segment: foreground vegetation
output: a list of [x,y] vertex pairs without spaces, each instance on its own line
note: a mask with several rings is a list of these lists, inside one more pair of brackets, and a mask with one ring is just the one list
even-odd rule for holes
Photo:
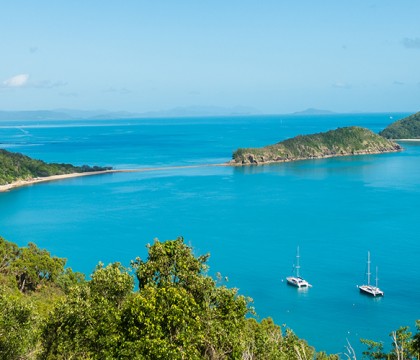
[[[154,245],[148,245],[148,258],[144,260],[137,258],[128,269],[117,263],[108,265],[98,264],[89,281],[81,274],[65,268],[65,259],[55,257],[31,243],[26,247],[19,248],[16,244],[0,239],[0,359],[265,359],[328,360],[339,359],[338,355],[319,354],[303,340],[299,339],[291,330],[277,326],[268,318],[259,322],[254,319],[250,299],[238,294],[236,289],[229,289],[220,279],[216,280],[206,274],[208,255],[195,257],[182,238],[165,242],[155,241]],[[367,345],[366,356],[372,359],[412,359],[420,347],[420,332],[413,336],[406,327],[395,332],[395,346],[391,353],[383,353],[383,344],[364,340]],[[356,359],[349,346],[346,358]]]
[[80,166],[74,166],[70,164],[44,163],[44,161],[36,160],[22,154],[10,152],[0,148],[0,185],[10,184],[11,183],[18,180],[26,180],[41,177],[46,177],[54,175],[62,175],[67,174],[100,171],[110,170],[110,167],[96,167],[98,166],[91,167],[86,165]]
[[276,144],[260,148],[240,148],[233,153],[233,159],[231,164],[236,165],[265,164],[263,163],[281,162],[328,157],[363,154],[372,154],[386,152],[398,151],[402,149],[401,146],[374,133],[367,129],[353,126],[354,127],[341,128],[322,133],[299,136],[280,142]]
[[386,138],[391,139],[420,139],[420,112],[417,113],[395,122],[390,125],[382,131],[381,130],[380,135]]

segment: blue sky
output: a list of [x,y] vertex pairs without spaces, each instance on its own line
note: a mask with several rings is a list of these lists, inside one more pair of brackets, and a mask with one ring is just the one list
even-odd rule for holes
[[1,5],[0,38],[0,110],[30,110],[68,108],[72,109],[144,112],[191,106],[218,106],[222,107],[249,106],[266,113],[288,113],[312,107],[340,112],[363,112],[420,111],[420,0],[347,1],[219,0],[208,1],[190,0],[165,1],[159,0],[101,0],[42,0],[36,1],[4,0]]

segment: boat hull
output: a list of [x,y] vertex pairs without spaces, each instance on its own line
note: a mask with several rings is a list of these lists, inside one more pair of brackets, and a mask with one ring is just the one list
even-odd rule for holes
[[369,285],[363,285],[358,287],[361,293],[375,297],[382,296],[384,296],[384,292],[382,291],[377,287]]
[[291,276],[286,278],[288,285],[294,286],[298,288],[301,288],[310,287],[310,284],[305,280],[303,278]]

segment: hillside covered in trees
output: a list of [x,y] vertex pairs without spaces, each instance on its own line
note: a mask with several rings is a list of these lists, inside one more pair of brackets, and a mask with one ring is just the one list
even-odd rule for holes
[[240,148],[233,153],[233,160],[229,163],[232,165],[254,165],[277,162],[285,162],[299,160],[362,154],[374,154],[386,152],[392,152],[402,150],[401,146],[374,133],[367,129],[353,126],[332,130],[327,132],[308,135],[302,135],[271,145],[260,148]]
[[393,123],[380,132],[380,135],[388,139],[420,139],[420,112],[416,113]]
[[70,164],[46,163],[40,160],[36,160],[22,154],[10,152],[0,148],[0,185],[10,184],[11,183],[18,180],[27,180],[40,177],[46,177],[56,175],[61,175],[75,173],[80,173],[101,171],[110,170],[110,167],[99,167],[95,166],[93,167],[85,165],[81,166],[74,166]]
[[[64,267],[67,260],[53,256],[31,243],[25,248],[0,238],[0,359],[234,359],[327,360],[340,359],[339,355],[328,355],[322,352],[318,353],[289,329],[278,326],[269,318],[257,321],[250,306],[250,299],[238,294],[237,290],[228,288],[222,280],[207,276],[207,262],[209,255],[194,256],[191,248],[184,243],[183,238],[148,245],[148,259],[136,258],[128,269],[117,262],[108,265],[98,264],[89,281],[81,274]],[[420,332],[413,336],[406,327],[395,332],[395,345],[390,353],[383,352],[383,344],[368,340],[363,340],[367,346],[366,357],[373,359],[396,359],[400,351],[408,359],[420,350]],[[353,355],[350,348],[347,358]]]

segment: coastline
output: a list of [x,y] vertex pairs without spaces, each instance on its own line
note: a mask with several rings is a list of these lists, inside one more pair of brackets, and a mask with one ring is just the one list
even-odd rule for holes
[[[160,171],[182,169],[186,169],[208,167],[242,167],[274,164],[308,160],[317,160],[338,157],[381,154],[384,153],[403,151],[402,147],[401,149],[395,150],[372,152],[364,152],[348,154],[340,154],[306,157],[302,157],[278,160],[257,161],[253,162],[245,163],[236,162],[234,159],[224,163],[210,164],[184,165],[143,168],[131,169],[115,169],[102,171],[79,173],[74,173],[59,175],[55,175],[47,177],[41,177],[24,180],[18,180],[14,182],[0,186],[0,193],[5,192],[22,187],[34,185],[40,183],[63,180],[68,179],[85,176],[90,176],[117,173],[142,172]],[[400,141],[420,141],[420,139],[400,139]]]
[[189,168],[195,168],[217,166],[230,166],[226,163],[221,164],[213,164],[191,165],[186,165],[162,167],[147,168],[129,169],[117,169],[101,171],[80,173],[74,173],[35,178],[24,180],[18,180],[14,182],[4,185],[0,185],[0,193],[5,192],[22,187],[34,185],[40,183],[62,180],[85,176],[90,176],[117,173],[140,172],[144,172],[166,170],[171,170]]
[[41,177],[24,180],[18,180],[14,182],[4,185],[0,185],[0,192],[6,192],[13,189],[45,182],[60,180],[78,177],[96,175],[113,173],[119,170],[107,170],[105,171],[90,172],[80,173],[72,173],[68,174],[56,175],[45,177]]

